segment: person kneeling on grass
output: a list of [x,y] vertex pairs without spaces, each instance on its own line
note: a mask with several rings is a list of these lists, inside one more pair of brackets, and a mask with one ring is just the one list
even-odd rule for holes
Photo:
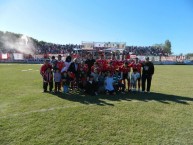
[[98,88],[97,84],[94,80],[94,77],[91,75],[90,74],[88,81],[86,83],[86,88],[85,93],[89,94],[90,95],[94,96],[98,95],[98,91],[97,93]]
[[106,93],[107,95],[111,94],[115,95],[116,94],[115,90],[113,86],[114,84],[114,80],[110,72],[108,70],[107,75],[107,77],[105,79],[105,87]]
[[64,71],[62,74],[62,79],[63,91],[64,93],[68,93],[69,89],[69,87],[71,79],[68,73],[69,72]]

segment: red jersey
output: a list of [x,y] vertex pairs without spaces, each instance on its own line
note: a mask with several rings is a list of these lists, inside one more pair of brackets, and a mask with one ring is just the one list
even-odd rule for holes
[[78,69],[85,72],[88,72],[88,65],[86,64],[79,64]]
[[64,62],[62,61],[57,61],[57,65],[56,65],[59,70],[60,72],[64,66]]
[[94,72],[95,69],[97,69],[98,73],[102,71],[101,67],[97,66],[92,66],[91,68],[91,72]]
[[107,60],[103,59],[99,59],[95,61],[100,65],[106,65],[107,64]]
[[110,72],[111,74],[115,74],[114,73],[116,69],[113,65],[108,65],[110,66],[107,66],[106,70]]
[[42,77],[48,68],[52,69],[52,65],[50,64],[43,64],[40,69],[40,75],[41,73]]
[[142,64],[140,63],[133,63],[132,66],[133,70],[136,69],[137,69],[138,72],[141,73]]
[[53,80],[53,74],[50,72],[46,72],[43,74],[43,78],[45,82],[52,82]]
[[125,74],[126,73],[130,72],[131,69],[130,66],[123,66],[118,70],[121,72]]
[[103,64],[99,65],[99,67],[100,71],[104,71],[102,72],[107,71],[107,69],[108,65],[106,64],[101,65]]
[[112,64],[115,68],[116,69],[120,68],[119,67],[119,61],[117,60],[112,60],[112,62],[111,60]]
[[118,61],[118,66],[121,67],[124,63],[124,61]]

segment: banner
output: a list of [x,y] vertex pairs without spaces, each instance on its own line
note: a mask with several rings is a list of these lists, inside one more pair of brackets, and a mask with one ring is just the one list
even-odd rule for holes
[[23,60],[24,58],[23,54],[19,53],[13,53],[14,60]]
[[8,54],[6,52],[5,54],[1,54],[1,58],[4,59],[8,59]]

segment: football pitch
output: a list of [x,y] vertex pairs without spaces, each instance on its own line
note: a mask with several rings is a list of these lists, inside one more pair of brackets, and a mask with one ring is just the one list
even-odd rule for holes
[[90,96],[73,92],[69,95],[49,93],[42,93],[42,80],[39,73],[40,65],[10,64],[0,64],[0,145],[31,145],[35,144],[42,145],[77,145],[81,144],[88,145],[109,145],[148,144],[185,144],[193,144],[193,66],[165,65],[155,66],[155,73],[153,77],[151,90],[151,94],[143,93],[133,93],[119,94],[115,96],[108,96],[104,95],[94,96]]

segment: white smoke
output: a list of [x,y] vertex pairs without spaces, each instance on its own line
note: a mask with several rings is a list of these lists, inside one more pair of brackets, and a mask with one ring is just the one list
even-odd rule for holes
[[34,45],[33,40],[25,35],[21,35],[20,37],[17,37],[13,35],[4,35],[2,39],[3,39],[3,44],[5,48],[5,49],[10,50],[16,50],[21,53],[28,54],[29,54],[33,55],[35,50],[35,46]]

